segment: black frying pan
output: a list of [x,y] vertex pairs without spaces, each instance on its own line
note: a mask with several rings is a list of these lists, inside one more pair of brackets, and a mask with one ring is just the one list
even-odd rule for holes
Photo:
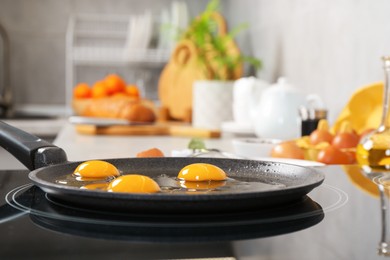
[[323,182],[325,176],[313,168],[299,166],[282,163],[232,159],[212,158],[177,158],[173,157],[159,158],[126,158],[105,160],[115,165],[122,173],[136,173],[155,178],[163,174],[175,178],[182,167],[195,162],[210,163],[220,167],[227,173],[228,177],[238,180],[242,179],[251,182],[277,183],[285,186],[283,188],[266,190],[244,190],[236,189],[228,192],[193,194],[180,193],[176,194],[162,193],[148,194],[116,193],[101,191],[85,190],[56,182],[70,175],[81,162],[69,162],[65,153],[62,149],[35,136],[0,121],[0,145],[6,149],[30,170],[29,177],[35,185],[39,186],[53,200],[91,209],[138,212],[173,212],[177,213],[196,212],[222,212],[251,210],[262,207],[270,207],[298,200]]

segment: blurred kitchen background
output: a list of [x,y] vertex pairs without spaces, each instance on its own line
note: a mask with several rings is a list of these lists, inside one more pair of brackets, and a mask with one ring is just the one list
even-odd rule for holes
[[[340,1],[302,0],[221,0],[221,7],[229,25],[248,24],[249,28],[238,35],[237,41],[243,53],[247,55],[252,55],[262,60],[263,68],[256,72],[247,70],[246,75],[253,73],[258,77],[272,83],[280,76],[285,76],[293,85],[306,93],[317,93],[322,97],[329,112],[329,120],[334,120],[353,92],[364,85],[383,80],[381,56],[390,54],[390,0],[344,0]],[[66,86],[79,81],[87,81],[91,83],[109,72],[115,71],[125,76],[126,80],[140,84],[146,98],[157,99],[157,82],[159,73],[170,55],[166,51],[169,47],[158,38],[158,31],[152,38],[149,48],[158,49],[154,56],[129,64],[115,59],[115,54],[111,55],[111,59],[92,56],[84,57],[68,56],[75,53],[75,49],[68,49],[73,45],[69,42],[70,28],[84,30],[69,22],[78,14],[93,14],[102,17],[117,18],[119,22],[125,16],[133,16],[150,12],[157,26],[172,18],[173,1],[165,0],[0,0],[0,23],[8,33],[10,44],[10,79],[15,107],[30,109],[42,106],[44,110],[65,113],[69,92]],[[187,0],[188,16],[193,17],[203,10],[208,1],[204,0]],[[0,41],[0,49],[6,49],[4,43]],[[120,30],[119,24],[115,28]]]

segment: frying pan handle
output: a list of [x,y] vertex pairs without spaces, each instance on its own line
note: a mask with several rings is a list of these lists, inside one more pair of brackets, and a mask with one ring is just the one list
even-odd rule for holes
[[67,162],[67,157],[65,152],[60,148],[36,136],[10,125],[0,121],[0,146],[4,148],[9,152],[29,169],[32,170],[54,164],[57,164]]

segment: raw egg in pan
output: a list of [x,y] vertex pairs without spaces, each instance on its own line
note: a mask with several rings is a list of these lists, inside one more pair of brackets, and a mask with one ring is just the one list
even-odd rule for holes
[[179,186],[190,191],[196,190],[209,190],[218,188],[224,186],[226,183],[226,181],[185,181],[181,180],[180,182],[179,180]]
[[81,188],[81,189],[128,193],[177,193],[184,194],[188,193],[193,194],[201,193],[218,192],[218,193],[266,190],[275,189],[279,189],[286,186],[278,183],[269,183],[256,181],[246,178],[233,179],[228,177],[224,170],[212,164],[202,163],[189,164],[181,169],[178,174],[163,174],[156,176],[149,176],[139,173],[133,174],[123,173],[113,165],[105,161],[93,160],[84,162],[77,167],[73,174],[67,176],[63,179],[56,180],[57,183]]
[[113,165],[112,164],[105,161],[95,160],[91,160],[80,164],[75,170],[73,174],[77,177],[86,178],[103,179],[101,178],[115,177],[120,175],[120,173],[118,169]]
[[127,174],[129,175],[124,175],[117,178],[110,182],[107,188],[108,192],[117,192],[138,193],[153,193],[161,191],[160,187],[154,180],[149,177],[143,175],[133,174]]
[[109,184],[110,183],[90,183],[92,184],[87,184],[83,186],[80,187],[80,189],[95,190],[102,190],[106,191]]
[[188,165],[181,169],[177,177],[178,179],[188,181],[222,181],[227,179],[226,173],[220,168],[214,165],[205,163],[196,163]]

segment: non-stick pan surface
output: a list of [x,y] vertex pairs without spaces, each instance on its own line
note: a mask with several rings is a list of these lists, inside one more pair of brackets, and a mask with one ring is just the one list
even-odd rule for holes
[[81,162],[68,163],[42,168],[31,172],[29,176],[31,180],[54,198],[73,205],[86,206],[97,209],[139,212],[213,212],[247,210],[255,208],[271,206],[292,201],[300,198],[322,183],[324,176],[314,169],[288,164],[247,160],[241,160],[214,158],[177,158],[167,157],[165,158],[135,158],[106,160],[114,165],[123,173],[136,173],[148,176],[156,180],[161,175],[175,178],[182,167],[192,163],[199,162],[209,163],[224,169],[229,178],[236,180],[245,180],[252,182],[282,184],[282,188],[272,189],[246,190],[234,189],[230,191],[218,193],[208,193],[192,194],[184,193],[174,194],[168,193],[146,194],[116,193],[102,191],[86,190],[75,187],[59,184],[58,180],[66,179]]
[[163,175],[174,180],[181,168],[192,163],[201,162],[213,164],[223,169],[230,179],[237,180],[255,184],[260,183],[277,184],[278,188],[265,188],[260,185],[253,189],[238,188],[221,192],[181,193],[156,193],[152,194],[120,193],[80,189],[60,182],[72,173],[81,162],[68,162],[65,153],[62,149],[10,125],[0,122],[0,145],[6,149],[31,170],[29,177],[34,183],[45,191],[52,200],[56,200],[85,208],[133,212],[170,212],[185,213],[225,212],[243,210],[251,210],[262,207],[269,207],[297,200],[322,183],[324,179],[324,175],[313,168],[299,166],[281,163],[246,160],[214,158],[134,158],[112,159],[106,161],[113,164],[124,174],[139,174],[146,175],[154,179]]

